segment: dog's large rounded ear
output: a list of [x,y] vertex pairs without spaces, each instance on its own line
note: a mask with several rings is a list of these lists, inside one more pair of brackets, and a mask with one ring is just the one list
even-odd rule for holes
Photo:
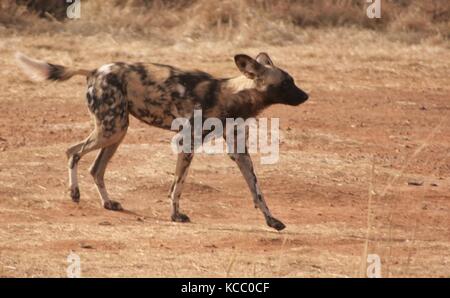
[[263,52],[259,54],[258,54],[256,58],[256,61],[261,64],[264,65],[270,66],[274,66],[274,65],[271,59],[267,53]]
[[239,70],[246,76],[251,79],[255,79],[256,77],[260,76],[264,73],[265,69],[265,67],[254,59],[248,56],[249,55],[239,54],[234,57],[235,62]]

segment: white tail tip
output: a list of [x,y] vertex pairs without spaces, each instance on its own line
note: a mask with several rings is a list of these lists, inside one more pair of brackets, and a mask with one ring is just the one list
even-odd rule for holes
[[31,79],[35,81],[42,81],[47,79],[49,75],[50,68],[47,62],[33,59],[19,52],[16,52],[15,57],[17,64],[26,75]]

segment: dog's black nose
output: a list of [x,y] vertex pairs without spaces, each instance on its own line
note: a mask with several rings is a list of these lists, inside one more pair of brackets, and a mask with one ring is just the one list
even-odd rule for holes
[[304,97],[303,100],[304,102],[308,100],[309,99],[309,95],[306,93],[304,93]]

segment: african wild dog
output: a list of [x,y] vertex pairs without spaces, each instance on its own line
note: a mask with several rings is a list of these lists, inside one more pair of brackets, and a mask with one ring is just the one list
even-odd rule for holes
[[[240,118],[247,119],[255,116],[265,108],[273,104],[280,103],[296,106],[308,100],[308,95],[296,86],[292,77],[287,73],[274,65],[272,61],[266,53],[261,53],[254,59],[246,55],[235,55],[234,60],[242,75],[234,78],[219,79],[201,71],[186,71],[167,65],[152,63],[111,63],[94,70],[73,69],[32,59],[18,53],[16,57],[20,66],[31,78],[58,81],[64,81],[75,75],[87,76],[87,102],[89,110],[95,120],[95,129],[85,140],[69,148],[66,153],[69,161],[70,196],[74,202],[79,202],[80,196],[77,178],[77,165],[81,157],[90,151],[101,149],[90,170],[101,198],[103,207],[110,210],[123,210],[119,203],[110,199],[105,187],[104,175],[107,164],[119,146],[125,135],[129,124],[129,114],[150,125],[170,130],[172,121],[178,117],[192,119],[194,109],[201,109],[204,117],[216,117],[223,121],[227,118]],[[244,153],[229,153],[230,158],[236,162],[246,181],[252,194],[254,203],[263,213],[268,226],[280,231],[286,226],[271,215],[258,184],[249,153],[246,149]],[[178,156],[174,180],[169,193],[172,205],[171,219],[176,222],[188,222],[190,218],[179,211],[179,201],[186,176],[194,154],[181,152]]]

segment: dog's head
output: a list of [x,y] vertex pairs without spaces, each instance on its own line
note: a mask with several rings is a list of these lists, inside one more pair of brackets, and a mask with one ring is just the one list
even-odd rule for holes
[[257,90],[266,94],[266,97],[270,103],[281,103],[295,106],[305,102],[308,98],[308,94],[296,86],[293,78],[285,71],[275,66],[267,53],[260,53],[255,59],[243,54],[236,55],[234,58],[236,64],[239,70],[248,78],[254,81]]

